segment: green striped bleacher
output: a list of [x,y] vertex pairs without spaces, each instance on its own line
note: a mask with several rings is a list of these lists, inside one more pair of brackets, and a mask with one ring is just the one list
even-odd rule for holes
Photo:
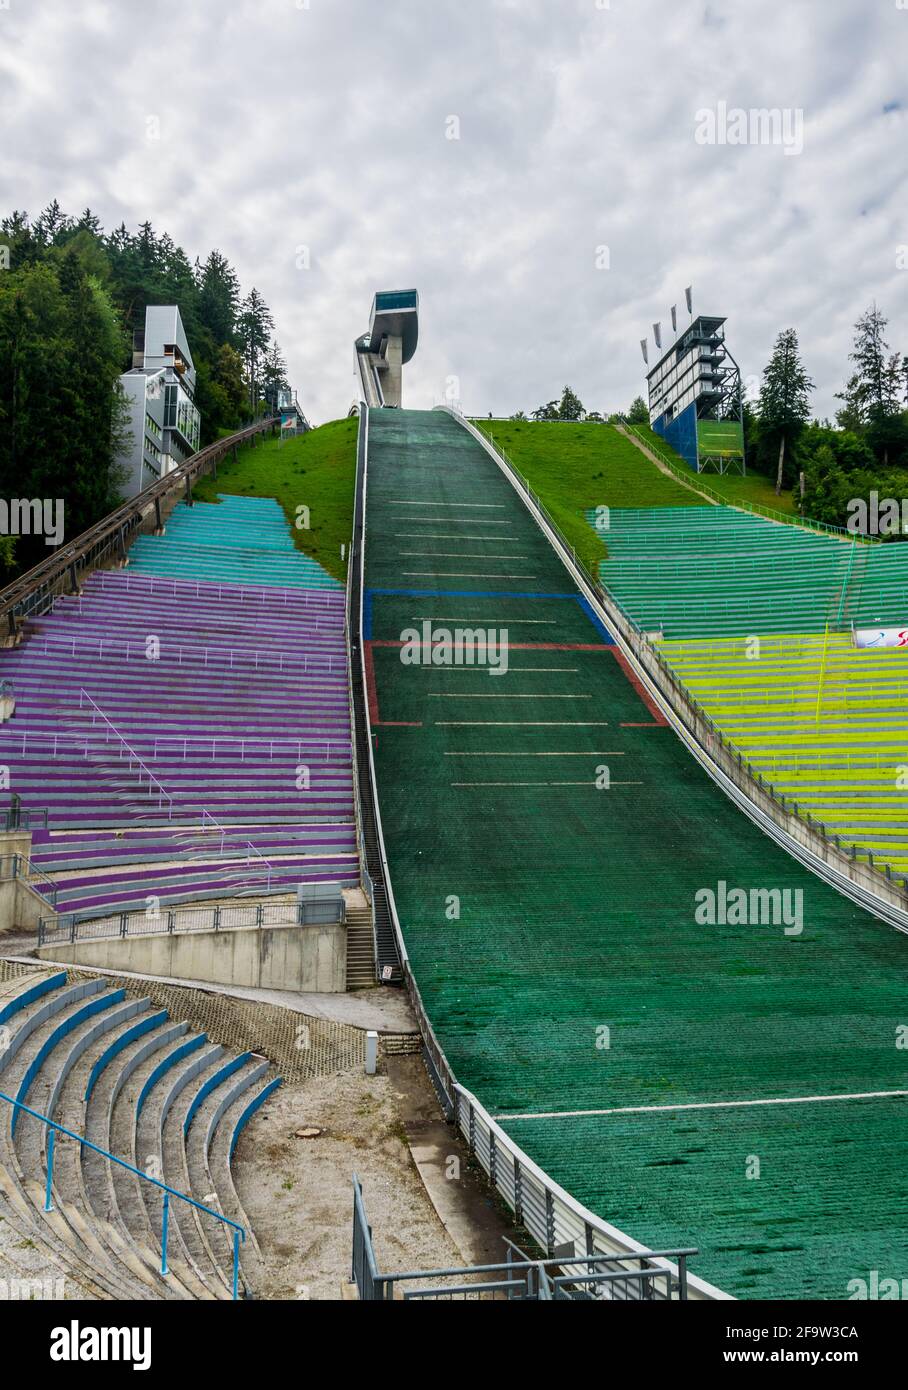
[[600,566],[601,580],[643,630],[661,630],[668,639],[823,631],[826,625],[898,623],[908,622],[908,546],[871,544],[770,520],[730,507],[705,506],[692,508],[612,509],[606,537],[609,555]]

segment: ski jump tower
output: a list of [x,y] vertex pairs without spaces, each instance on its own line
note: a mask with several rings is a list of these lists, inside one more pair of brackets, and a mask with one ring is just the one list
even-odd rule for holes
[[400,407],[402,392],[402,366],[411,360],[415,352],[418,338],[418,295],[415,289],[400,291],[377,292],[373,299],[369,332],[355,341],[356,368],[362,388],[362,398],[369,407]]

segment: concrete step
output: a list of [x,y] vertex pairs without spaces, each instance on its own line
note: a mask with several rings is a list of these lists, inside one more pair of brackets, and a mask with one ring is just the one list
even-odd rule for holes
[[[0,1020],[9,1044],[0,1056],[0,1089],[71,1131],[74,1138],[56,1131],[51,1212],[44,1212],[49,1130],[39,1119],[0,1103],[0,1213],[23,1238],[46,1250],[55,1268],[66,1270],[89,1296],[136,1301],[151,1299],[230,1299],[233,1286],[233,1237],[218,1219],[175,1196],[171,1197],[167,1276],[160,1274],[162,1189],[80,1142],[79,1137],[248,1228],[228,1170],[234,1130],[276,1084],[266,1059],[247,1053],[232,1055],[152,1006],[149,1000],[98,980],[70,983],[63,972],[38,971],[0,984]],[[242,1287],[253,1287],[261,1266],[251,1232],[242,1259]],[[215,1181],[208,1160],[214,1144],[228,1156]]]
[[[20,1214],[27,1213],[38,1239],[49,1245],[78,1279],[88,1278],[103,1290],[102,1296],[129,1299],[143,1297],[143,1291],[126,1275],[114,1269],[106,1258],[99,1260],[94,1242],[83,1240],[83,1233],[69,1223],[65,1211],[44,1212],[46,1174],[41,1162],[40,1123],[21,1111],[16,1119],[6,1105],[0,1120],[0,1160],[18,1196],[15,1205]],[[43,1070],[48,1061],[52,1068],[57,1039],[63,1029],[77,1027],[106,1009],[112,1002],[120,1002],[121,992],[104,990],[102,981],[87,981],[76,985],[60,984],[46,995],[31,1001],[9,1018],[10,1045],[0,1062],[0,1082],[6,1093],[28,1105],[33,1101],[33,1085],[47,1074]],[[27,983],[22,994],[28,995]]]

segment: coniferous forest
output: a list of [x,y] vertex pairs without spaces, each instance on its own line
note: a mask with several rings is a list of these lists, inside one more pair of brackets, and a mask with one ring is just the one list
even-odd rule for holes
[[[124,413],[116,390],[117,378],[131,366],[133,330],[142,328],[147,304],[178,304],[197,371],[196,403],[202,418],[202,446],[260,413],[263,388],[270,382],[286,383],[286,368],[273,337],[273,320],[267,305],[254,286],[245,292],[233,267],[218,248],[194,259],[165,232],[159,235],[148,221],[132,232],[123,224],[108,233],[89,208],[76,218],[67,214],[55,200],[34,219],[19,210],[0,220],[0,496],[58,498],[65,502],[66,538],[71,539],[106,514],[120,499],[116,457],[125,437]],[[45,557],[43,538],[0,538],[0,583]]]

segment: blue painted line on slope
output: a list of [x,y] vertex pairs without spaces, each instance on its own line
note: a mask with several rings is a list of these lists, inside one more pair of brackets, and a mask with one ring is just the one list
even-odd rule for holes
[[615,639],[609,630],[596,613],[589,601],[583,595],[577,594],[577,599],[583,611],[600,634],[607,645],[615,646]]

